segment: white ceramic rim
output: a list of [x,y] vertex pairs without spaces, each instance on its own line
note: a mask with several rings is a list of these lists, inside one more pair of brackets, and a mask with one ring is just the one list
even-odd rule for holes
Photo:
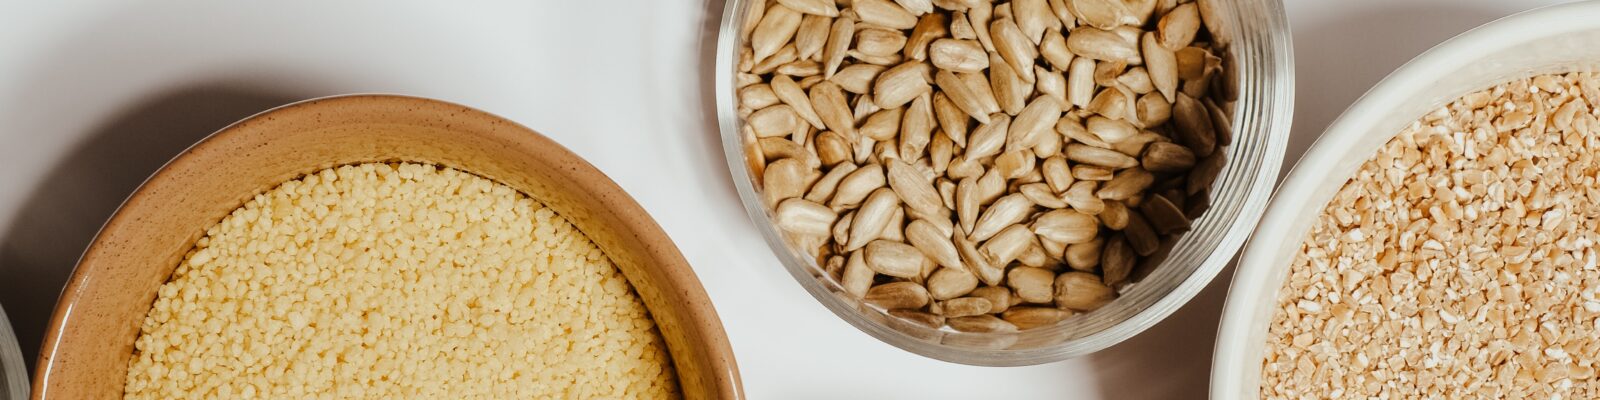
[[[1326,201],[1311,205],[1317,185],[1325,184],[1353,147],[1374,129],[1384,115],[1400,107],[1438,80],[1437,76],[1480,58],[1486,49],[1497,49],[1571,32],[1596,29],[1600,24],[1600,0],[1545,7],[1516,14],[1493,21],[1458,35],[1420,54],[1388,75],[1354,103],[1331,124],[1291,170],[1279,188],[1254,234],[1241,256],[1224,306],[1211,372],[1210,399],[1255,398],[1260,371],[1260,355],[1250,351],[1254,331],[1268,323],[1254,315],[1258,301],[1277,301],[1276,292],[1282,282],[1274,282],[1274,269],[1287,267],[1276,261],[1284,246],[1298,245],[1305,232],[1292,229],[1308,209],[1318,213]],[[1392,137],[1398,131],[1385,133]]]

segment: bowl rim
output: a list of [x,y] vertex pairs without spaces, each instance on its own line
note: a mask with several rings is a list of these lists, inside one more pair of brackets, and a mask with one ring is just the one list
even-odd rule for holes
[[127,206],[144,196],[153,182],[180,179],[169,172],[176,167],[192,161],[195,150],[206,144],[226,140],[231,136],[242,135],[249,124],[293,112],[312,112],[324,108],[364,104],[368,106],[405,105],[409,112],[425,109],[447,110],[453,119],[479,119],[512,130],[531,146],[543,149],[542,155],[562,166],[558,174],[569,176],[583,190],[592,191],[607,199],[618,210],[613,214],[633,216],[619,219],[618,229],[631,232],[642,241],[657,239],[661,245],[650,246],[652,255],[650,268],[664,270],[662,285],[684,297],[692,306],[690,312],[681,313],[682,321],[700,334],[693,338],[697,348],[684,351],[705,353],[708,373],[716,384],[710,391],[721,398],[744,399],[742,382],[728,337],[714,306],[692,267],[666,233],[638,202],[608,176],[579,155],[536,130],[494,113],[448,101],[410,95],[379,93],[354,93],[317,97],[280,105],[251,115],[229,124],[198,140],[180,152],[157,169],[123,200],[97,231],[94,237],[75,263],[47,325],[32,381],[32,396],[36,399],[46,398],[58,351],[80,294],[94,277],[83,265],[96,254],[106,251],[100,243],[109,230],[125,222]]
[[[911,353],[946,362],[983,366],[1027,366],[1057,361],[1095,353],[1127,340],[1163,321],[1199,294],[1234,258],[1260,219],[1274,187],[1286,146],[1293,109],[1295,72],[1292,40],[1289,36],[1287,15],[1282,0],[1273,0],[1251,3],[1250,7],[1259,9],[1266,19],[1260,44],[1248,56],[1270,60],[1270,86],[1263,90],[1271,100],[1262,104],[1261,131],[1268,135],[1261,173],[1242,181],[1253,186],[1242,202],[1242,209],[1212,250],[1195,269],[1165,292],[1151,293],[1155,300],[1099,331],[1076,339],[1024,350],[989,350],[951,346],[923,341],[889,327],[887,323],[872,318],[829,291],[826,282],[791,264],[798,261],[774,227],[764,207],[750,201],[759,198],[751,181],[742,154],[740,124],[735,105],[735,48],[741,41],[738,23],[744,18],[740,8],[751,0],[730,0],[725,3],[717,42],[714,69],[717,122],[730,174],[748,216],[764,238],[779,264],[820,304],[856,329],[882,342]],[[1075,343],[1071,349],[1063,350],[1065,343]],[[1235,39],[1241,34],[1229,34]]]
[[1394,136],[1400,132],[1381,132],[1374,130],[1382,116],[1405,103],[1433,84],[1441,71],[1449,71],[1480,58],[1486,49],[1497,49],[1536,39],[1595,27],[1593,18],[1600,14],[1600,1],[1585,1],[1537,8],[1497,19],[1459,34],[1421,53],[1386,76],[1353,103],[1330,124],[1282,180],[1255,232],[1241,254],[1222,311],[1210,376],[1210,399],[1236,398],[1246,390],[1241,374],[1247,371],[1260,374],[1260,354],[1249,354],[1253,332],[1271,320],[1257,320],[1254,307],[1263,301],[1277,301],[1275,294],[1282,283],[1266,282],[1276,268],[1287,268],[1275,260],[1283,246],[1298,246],[1303,235],[1292,235],[1292,226],[1301,219],[1318,217],[1325,202],[1316,204],[1315,213],[1310,213],[1313,189],[1329,182],[1345,182],[1349,176],[1332,177],[1331,173],[1359,139],[1374,135]]

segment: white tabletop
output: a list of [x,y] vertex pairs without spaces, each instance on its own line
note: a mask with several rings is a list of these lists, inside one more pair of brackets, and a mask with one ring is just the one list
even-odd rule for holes
[[[720,313],[738,359],[748,396],[758,399],[867,398],[1197,398],[1205,392],[1213,339],[1229,273],[1166,321],[1130,341],[1089,357],[1031,367],[986,369],[925,359],[874,340],[827,312],[784,272],[741,209],[717,140],[710,77],[721,1],[524,1],[513,2],[337,1],[222,2],[205,0],[144,2],[72,0],[10,2],[0,15],[0,297],[31,359],[62,283],[92,235],[126,195],[160,165],[195,140],[235,120],[277,105],[311,97],[358,92],[404,93],[459,102],[508,117],[556,139],[603,170],[652,213],[693,265]],[[1289,0],[1298,75],[1296,118],[1288,158],[1294,161],[1334,117],[1379,79],[1417,53],[1461,31],[1510,13],[1558,1],[1430,0]]]

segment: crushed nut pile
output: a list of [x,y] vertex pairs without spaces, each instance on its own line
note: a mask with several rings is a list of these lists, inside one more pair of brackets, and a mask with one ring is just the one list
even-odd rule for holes
[[128,368],[126,399],[221,398],[225,399],[398,398],[676,398],[678,389],[666,346],[646,308],[621,273],[593,242],[561,216],[508,186],[453,169],[417,164],[360,164],[319,171],[259,195],[209,229],[160,291],[140,330]]
[[1009,331],[1052,325],[1076,313],[1093,310],[1111,302],[1142,260],[1169,244],[1210,206],[1208,192],[1226,159],[1223,148],[1231,143],[1230,110],[1237,90],[1223,58],[1214,1],[1168,0],[774,0],[745,9],[737,79],[746,161],[777,224],[794,246],[811,255],[848,294],[912,322],[964,331]]
[[1421,118],[1380,149],[1338,193],[1324,211],[1296,256],[1270,327],[1260,394],[1266,398],[1447,398],[1600,399],[1600,273],[1595,246],[1600,240],[1600,126],[1600,77],[1589,72],[1524,78],[1468,95]]

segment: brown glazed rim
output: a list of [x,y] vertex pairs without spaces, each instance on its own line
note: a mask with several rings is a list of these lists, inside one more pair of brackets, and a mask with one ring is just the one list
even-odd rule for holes
[[667,343],[683,393],[687,398],[742,399],[743,391],[732,350],[716,312],[691,267],[659,225],[611,179],[578,156],[531,129],[486,112],[443,101],[396,95],[348,95],[307,100],[271,109],[225,127],[181,153],[144,182],[109,219],[79,261],[61,295],[42,344],[33,384],[33,398],[115,398],[121,395],[134,339],[159,287],[206,228],[259,193],[308,173],[339,165],[367,162],[425,162],[464,170],[516,188],[566,217],[610,256],[644,301]]

